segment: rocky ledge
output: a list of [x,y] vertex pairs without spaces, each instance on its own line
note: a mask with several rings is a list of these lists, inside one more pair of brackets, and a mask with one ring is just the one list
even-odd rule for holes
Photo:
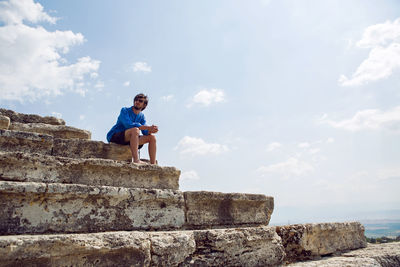
[[282,239],[286,254],[286,260],[289,262],[293,262],[301,260],[312,259],[318,256],[328,255],[335,252],[361,248],[365,247],[367,243],[364,236],[364,227],[358,222],[345,222],[341,223],[324,223],[302,224],[279,226],[276,228],[278,234]]
[[284,251],[274,227],[250,227],[248,228],[204,230],[160,232],[110,232],[87,234],[66,234],[31,236],[32,235],[10,236],[0,237],[0,254],[2,258],[0,266],[128,266],[275,266],[279,266],[284,260]]
[[56,125],[65,125],[65,121],[56,117],[48,116],[43,117],[35,114],[26,114],[15,112],[15,111],[2,108],[0,108],[0,115],[2,115],[7,117],[12,121],[10,122],[29,123],[42,123]]
[[79,184],[101,186],[111,186],[132,188],[179,189],[179,181],[180,171],[173,167],[163,167],[156,165],[146,164],[142,165],[106,159],[81,159],[52,156],[35,153],[11,152],[0,152],[0,180],[27,182],[62,183],[73,184]]
[[377,244],[368,244],[366,248],[364,248],[340,254],[334,253],[337,255],[320,258],[312,261],[301,262],[293,263],[288,266],[295,267],[344,267],[342,266],[351,267],[393,267],[400,266],[400,242],[393,242],[395,243]]

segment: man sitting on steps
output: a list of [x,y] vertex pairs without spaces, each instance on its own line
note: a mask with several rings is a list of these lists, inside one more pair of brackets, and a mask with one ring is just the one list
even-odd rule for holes
[[[150,164],[156,164],[156,138],[154,134],[158,132],[158,127],[154,125],[150,126],[146,126],[146,121],[144,115],[141,111],[145,109],[148,103],[148,99],[146,95],[142,94],[137,94],[134,99],[133,107],[123,107],[118,118],[116,123],[107,134],[107,141],[123,145],[130,145],[132,156],[132,162],[137,163],[144,163],[139,158],[138,151],[144,144],[149,143],[148,149],[150,158]],[[143,135],[140,135],[140,130],[142,131]]]

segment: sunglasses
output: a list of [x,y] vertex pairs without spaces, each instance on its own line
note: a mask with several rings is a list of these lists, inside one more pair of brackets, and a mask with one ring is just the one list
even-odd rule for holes
[[144,103],[144,100],[142,99],[136,99],[135,102]]

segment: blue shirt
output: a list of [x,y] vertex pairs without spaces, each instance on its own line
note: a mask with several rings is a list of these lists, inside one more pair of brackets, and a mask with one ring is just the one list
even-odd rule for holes
[[[118,132],[122,132],[128,129],[136,127],[138,128],[147,124],[143,113],[141,111],[139,114],[135,114],[132,109],[132,107],[123,107],[120,112],[120,114],[118,118],[116,123],[107,134],[107,140],[109,143],[111,139],[114,134]],[[149,135],[148,130],[142,130],[143,135]]]

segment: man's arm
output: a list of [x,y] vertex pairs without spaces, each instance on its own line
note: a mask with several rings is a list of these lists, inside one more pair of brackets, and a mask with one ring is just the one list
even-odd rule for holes
[[126,128],[124,129],[128,129],[136,127],[138,128],[144,124],[142,124],[137,122],[133,122],[129,116],[128,111],[126,108],[122,108],[119,116],[118,119],[123,125]]

